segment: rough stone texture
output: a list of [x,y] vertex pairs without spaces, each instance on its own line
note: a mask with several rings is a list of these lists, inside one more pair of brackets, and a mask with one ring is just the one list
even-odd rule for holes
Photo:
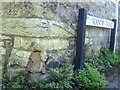
[[[87,27],[86,34],[86,36],[85,43],[91,45],[92,47],[90,48],[93,48],[93,51],[98,51],[101,47],[106,46],[110,45],[109,44],[110,38],[110,34],[111,30],[109,29],[100,28],[94,27]],[[97,46],[97,49],[94,48]]]
[[4,42],[0,42],[0,47],[4,46]]
[[17,65],[23,67],[27,66],[31,52],[25,51],[14,49],[13,49],[11,53],[10,62],[9,60],[9,65],[12,66]]
[[118,14],[119,12],[118,16],[119,14],[118,19],[118,26],[117,35],[116,46],[117,48],[116,49],[120,54],[120,1],[119,3],[119,9]]
[[[93,2],[87,1],[89,2],[59,2],[61,3],[53,2],[46,3],[44,2],[39,3],[37,2],[20,2],[14,3],[16,2],[12,3],[14,2],[8,3],[9,2],[4,2],[2,6],[4,11],[3,17],[14,17],[25,18],[25,17],[29,18],[33,17],[31,18],[42,18],[56,20],[60,20],[64,22],[71,22],[71,21],[75,22],[76,20],[77,15],[79,7],[80,8],[86,8],[88,9],[88,13],[92,15],[98,16],[99,15],[101,17],[112,19],[112,17],[116,17],[115,15],[116,11],[116,7],[115,3],[111,2]],[[103,9],[104,7],[104,11]],[[65,13],[67,14],[64,14]]]
[[73,63],[72,62],[75,56],[75,50],[73,49],[69,49],[71,50],[47,50],[46,52],[48,56],[47,55],[48,58],[46,64],[48,64],[52,61],[57,61],[58,62],[59,60],[60,64],[67,62]]
[[0,11],[2,11],[2,1],[0,1]]
[[47,54],[44,50],[42,53],[41,51],[40,57],[42,61],[46,61],[47,59]]
[[[30,81],[41,80],[47,80],[49,76],[48,71],[49,67],[57,67],[61,64],[66,62],[69,63],[73,63],[74,57],[75,59],[76,49],[76,32],[77,28],[78,12],[79,8],[87,8],[88,10],[88,14],[91,15],[96,16],[101,18],[112,19],[114,18],[117,19],[116,15],[117,11],[115,3],[111,2],[91,2],[90,0],[86,0],[89,2],[51,2],[47,3],[43,2],[40,3],[36,2],[6,2],[0,3],[0,54],[6,56],[9,60],[9,65],[10,65],[9,69],[10,75],[15,74],[13,73],[24,71],[28,73],[29,73],[29,75]],[[109,45],[109,39],[110,31],[109,29],[105,29],[94,27],[89,27],[87,26],[85,42],[87,44],[91,47],[89,51],[93,51],[97,52],[102,46],[103,45]],[[3,58],[1,57],[0,57],[1,60]]]
[[49,62],[47,66],[50,68],[54,68],[59,67],[60,63],[59,61],[53,61]]
[[0,0],[0,20],[1,18],[3,13],[2,8],[2,2]]
[[21,17],[32,18],[30,17],[34,18],[38,17],[41,18],[50,19],[54,19],[56,20],[57,18],[57,14],[56,16],[58,3],[57,2],[55,3],[49,2],[48,4],[47,2],[45,3],[31,2],[33,3],[29,2],[20,2],[16,3],[10,2],[12,3],[3,3],[3,9],[5,12],[3,15],[3,17]]
[[66,23],[70,22],[69,23],[73,22],[71,23],[76,23],[77,18],[78,10],[76,7],[76,4],[78,3],[72,2],[73,3],[67,2],[64,3],[60,2],[59,5],[58,15],[61,21]]
[[25,19],[17,18],[3,18],[2,21],[2,31],[0,31],[0,33],[6,34],[17,35],[25,36],[38,37],[43,37],[48,36],[55,37],[59,36],[57,37],[71,37],[74,36],[70,33],[73,33],[75,36],[74,30],[71,29],[73,28],[67,27],[66,28],[65,24],[54,21],[44,20],[33,18],[35,19],[29,19],[23,18]]
[[90,37],[88,38],[93,37],[100,37],[109,36],[110,30],[110,29],[99,28],[95,27],[89,27],[88,29],[87,27],[86,36],[86,37]]
[[0,39],[5,40],[11,40],[11,37],[3,35],[2,34],[2,38]]
[[19,37],[15,37],[14,46],[14,48],[23,49],[27,50],[40,51],[48,50],[57,49],[67,49],[67,48],[69,45],[69,41],[65,39],[59,39],[61,38],[57,39],[49,39],[45,38],[47,39],[41,38],[29,38]]
[[31,55],[30,60],[28,64],[28,68],[27,66],[28,70],[29,71],[33,73],[39,72],[42,71],[43,63],[45,63],[40,60],[41,59],[40,56],[40,52],[33,52]]
[[3,55],[6,53],[6,49],[2,47],[0,47],[0,54]]
[[6,49],[4,47],[3,49],[4,43],[1,38],[2,38],[2,35],[0,33],[0,89],[2,86],[2,79],[3,71],[3,67],[4,63],[3,56],[5,56],[6,52]]
[[0,32],[2,32],[2,19],[0,17]]

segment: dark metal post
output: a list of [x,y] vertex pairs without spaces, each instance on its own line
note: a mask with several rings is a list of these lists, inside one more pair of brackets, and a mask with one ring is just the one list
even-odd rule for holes
[[81,8],[83,9],[79,9],[78,22],[77,36],[76,49],[76,55],[75,66],[75,70],[79,69],[83,69],[84,54],[84,50],[85,36],[86,24],[87,10],[85,8]]
[[115,19],[111,20],[114,22],[114,27],[115,28],[111,29],[111,31],[110,44],[109,50],[112,51],[114,51],[115,47],[115,40],[116,30],[116,26],[117,20]]

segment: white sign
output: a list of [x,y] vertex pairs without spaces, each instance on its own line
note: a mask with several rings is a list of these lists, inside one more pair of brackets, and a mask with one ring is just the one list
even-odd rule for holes
[[91,26],[93,26],[100,27],[113,29],[114,27],[114,22],[109,20],[103,19],[98,18],[93,16],[87,15],[86,21],[86,25]]

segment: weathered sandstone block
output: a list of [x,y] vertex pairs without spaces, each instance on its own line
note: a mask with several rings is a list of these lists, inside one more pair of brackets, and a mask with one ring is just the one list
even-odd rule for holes
[[15,66],[13,65],[15,65],[23,67],[26,67],[28,63],[30,55],[31,55],[31,52],[29,51],[25,51],[14,49],[13,49],[11,53],[10,60],[9,61],[9,65]]
[[0,33],[6,34],[17,35],[23,36],[38,37],[47,37],[45,36],[49,37],[47,36],[56,37],[73,37],[75,33],[73,29],[68,26],[65,25],[65,24],[57,22],[58,21],[52,21],[40,19],[34,19],[36,18],[32,19],[22,18],[23,19],[17,18],[3,18],[1,22],[2,24],[0,25],[2,29],[1,31],[0,29]]
[[32,52],[29,62],[27,68],[27,70],[33,73],[39,72],[42,71],[43,63],[45,63],[41,61],[40,58],[40,52]]
[[57,49],[66,49],[69,45],[69,41],[64,39],[49,39],[45,38],[47,39],[41,38],[29,38],[19,37],[15,37],[14,46],[14,48],[18,48],[21,49],[19,48],[27,50],[40,51],[48,50]]

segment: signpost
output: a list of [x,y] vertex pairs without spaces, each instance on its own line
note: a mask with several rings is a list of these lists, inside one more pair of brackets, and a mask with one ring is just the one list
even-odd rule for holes
[[84,8],[80,9],[79,8],[78,23],[77,37],[76,50],[76,59],[74,63],[75,65],[75,69],[83,69],[84,55],[84,51],[85,35],[86,25],[89,26],[95,27],[106,28],[111,29],[111,33],[110,44],[109,50],[114,51],[115,47],[115,42],[116,26],[116,22],[117,22],[114,18],[112,21],[110,20],[103,19],[96,17],[88,15],[87,14],[87,10]]

